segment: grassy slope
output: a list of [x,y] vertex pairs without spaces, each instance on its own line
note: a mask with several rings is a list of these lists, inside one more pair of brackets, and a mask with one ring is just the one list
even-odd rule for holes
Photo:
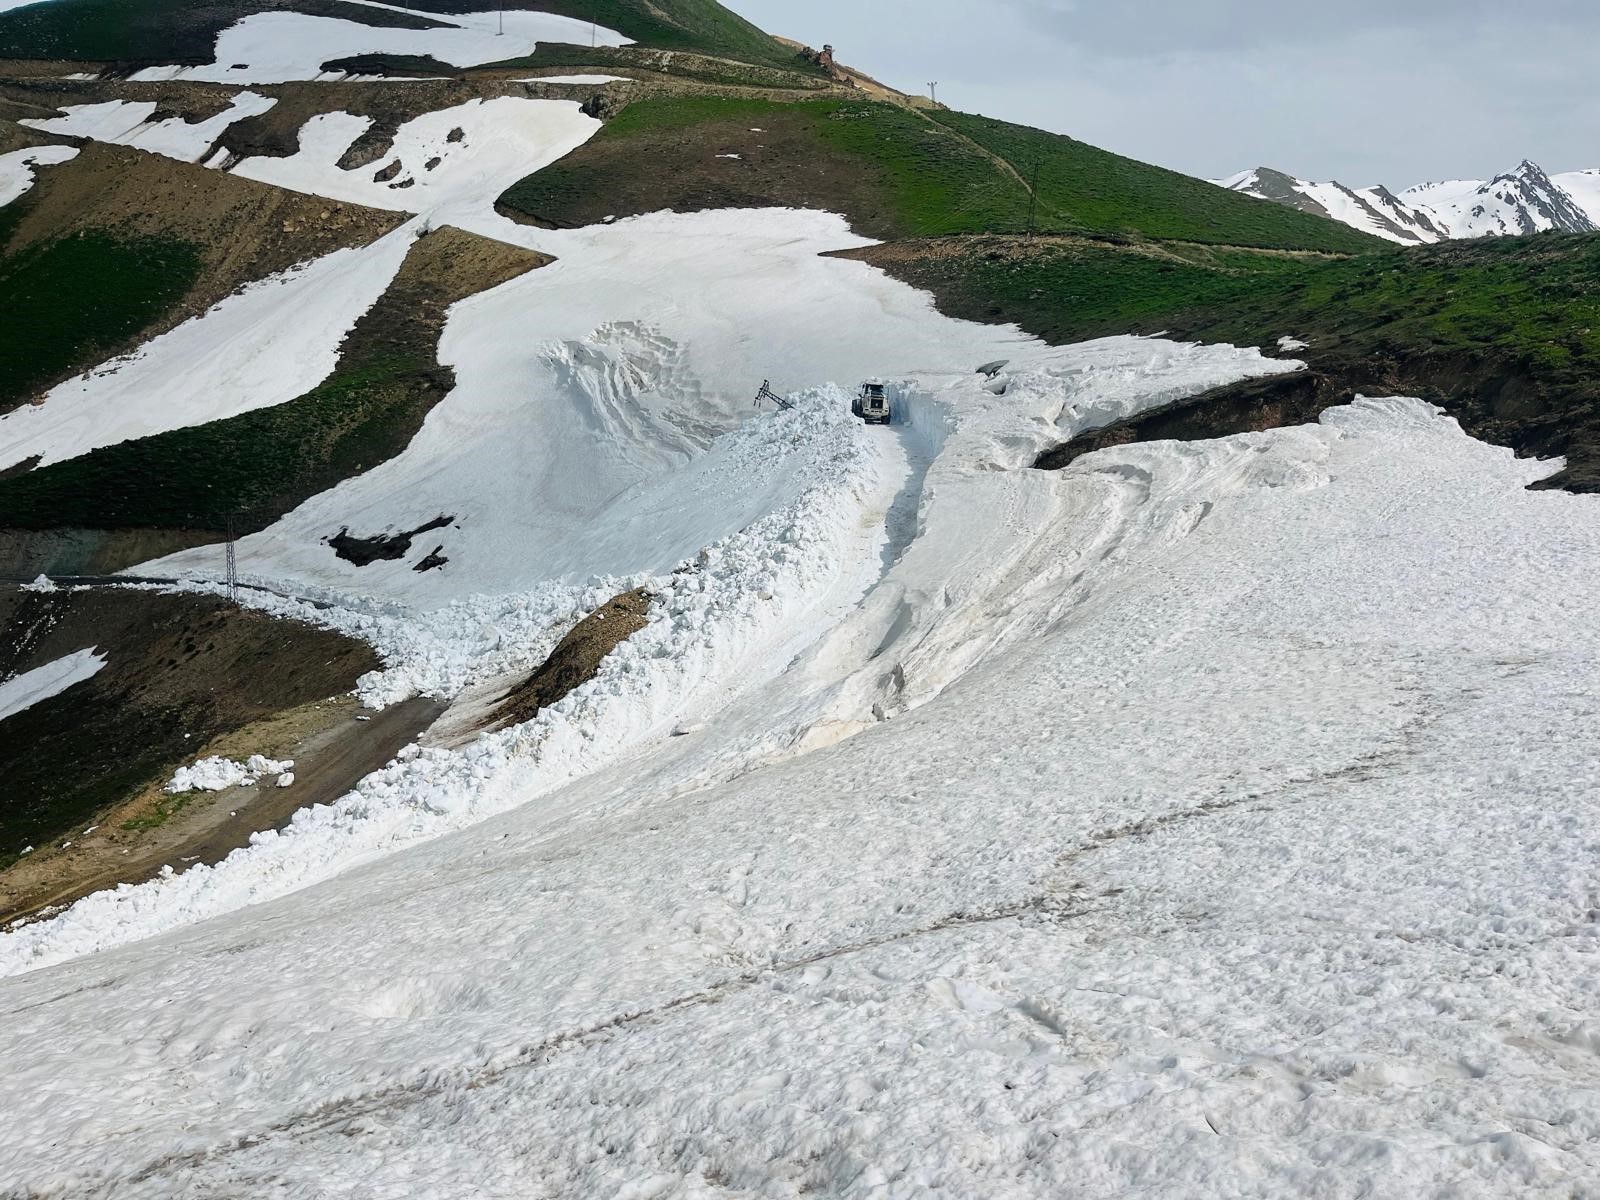
[[[425,27],[425,22],[381,9],[359,9],[330,0],[53,0],[0,14],[0,58],[138,62],[209,62],[218,31],[251,12],[284,8],[358,20],[365,24]],[[758,62],[795,66],[794,53],[712,0],[514,0],[506,7],[552,11],[612,28],[644,46],[672,50],[689,50]],[[485,0],[420,0],[405,7],[441,13],[482,11]]]
[[436,342],[450,303],[539,266],[541,258],[445,228],[417,242],[393,286],[346,338],[337,370],[322,385],[287,403],[222,420],[103,447],[84,455],[0,480],[0,528],[175,529],[222,532],[231,520],[240,533],[263,528],[310,496],[388,460],[406,447],[430,409],[453,387],[453,372],[437,363]]
[[[588,146],[506,192],[501,204],[534,219],[565,226],[665,208],[694,209],[737,203],[812,205],[846,213],[860,231],[883,238],[1022,231],[1029,221],[1029,190],[1012,165],[1041,160],[1038,226],[1059,231],[1356,253],[1382,244],[1341,225],[1239,195],[1057,136],[954,114],[941,114],[937,121],[896,105],[860,99],[827,98],[788,103],[701,97],[675,97],[643,100],[624,109]],[[734,165],[715,156],[731,149],[745,156]]]
[[1048,231],[1086,230],[1158,239],[1357,253],[1377,248],[1378,242],[1343,225],[1280,206],[1246,198],[1198,179],[1129,159],[1064,136],[970,114],[940,110],[931,114],[936,120],[1009,163],[1026,180],[1038,176],[1037,229]]
[[1568,455],[1569,470],[1558,482],[1582,490],[1600,490],[1600,236],[1551,234],[1392,250],[1344,259],[1300,259],[1168,246],[1179,258],[1108,246],[1004,243],[952,253],[936,245],[877,248],[859,253],[904,279],[934,292],[943,311],[969,319],[1014,321],[1048,340],[1063,342],[1115,332],[1169,332],[1179,336],[1272,347],[1280,336],[1291,335],[1312,343],[1300,356],[1345,391],[1417,394],[1443,405],[1474,435],[1541,456]]
[[[174,309],[183,300],[198,275],[201,260],[195,247],[177,238],[128,235],[105,228],[77,232],[0,258],[0,310],[9,315],[0,324],[0,398],[0,412],[31,398],[35,392],[78,363],[99,359]],[[0,247],[4,245],[23,210],[21,202],[0,211]]]
[[1600,236],[1551,236],[1459,242],[1338,259],[1312,259],[1170,246],[1158,254],[1098,245],[1037,243],[1031,251],[1016,244],[884,265],[937,293],[946,309],[966,317],[1012,320],[1055,342],[1111,333],[1164,331],[1264,345],[1287,333],[1310,340],[1320,349],[1373,354],[1493,354],[1529,364],[1553,379],[1600,365]]

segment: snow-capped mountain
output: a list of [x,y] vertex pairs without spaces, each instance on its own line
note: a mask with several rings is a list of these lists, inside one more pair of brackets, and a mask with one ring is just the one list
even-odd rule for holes
[[1517,169],[1488,181],[1459,180],[1417,185],[1397,194],[1382,186],[1354,189],[1338,182],[1308,182],[1265,167],[1213,182],[1229,189],[1327,217],[1391,241],[1416,244],[1452,239],[1528,234],[1547,231],[1600,232],[1600,169],[1551,176],[1531,161],[1524,161]]

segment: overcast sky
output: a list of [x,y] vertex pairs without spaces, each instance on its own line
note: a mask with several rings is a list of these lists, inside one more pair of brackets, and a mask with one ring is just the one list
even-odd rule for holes
[[905,91],[925,90],[925,80],[939,80],[939,99],[954,107],[1053,129],[1131,156],[1198,175],[1219,176],[1263,164],[1316,180],[1398,187],[1445,178],[1487,178],[1531,158],[1552,172],[1600,166],[1600,0],[1162,0],[723,0],[769,32],[816,44],[833,43],[841,60]]

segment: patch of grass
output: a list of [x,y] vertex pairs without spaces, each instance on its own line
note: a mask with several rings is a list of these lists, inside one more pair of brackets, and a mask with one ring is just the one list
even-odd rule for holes
[[[0,412],[22,402],[83,362],[105,357],[173,310],[194,285],[202,265],[198,247],[177,238],[127,235],[108,229],[90,229],[26,248],[0,259],[0,309],[8,315],[0,324],[0,361],[8,365],[0,380]],[[9,233],[9,228],[0,227],[0,237]]]
[[65,527],[112,529],[153,527],[221,531],[232,518],[240,532],[263,528],[306,498],[391,458],[408,444],[429,408],[450,389],[450,372],[416,355],[387,355],[342,367],[318,388],[285,404],[219,421],[113,445],[0,482],[0,527],[39,529]]
[[961,248],[882,264],[895,274],[934,291],[949,312],[979,319],[1013,321],[1051,341],[1070,341],[1106,333],[1172,331],[1195,337],[1265,345],[1288,333],[1322,348],[1349,347],[1363,353],[1490,354],[1517,359],[1552,373],[1600,363],[1600,237],[1557,235],[1448,243],[1345,258],[1300,257],[1175,245],[1128,247],[976,240]]
[[1051,231],[1089,230],[1162,240],[1352,253],[1376,250],[1381,241],[1329,220],[1237,194],[1200,180],[1121,156],[1064,136],[971,114],[936,109],[931,117],[1002,159],[1027,181],[1038,177],[1037,229]]
[[[1058,232],[1298,250],[1361,252],[1384,244],[1332,221],[1254,199],[1058,136],[953,113],[930,114],[881,101],[834,97],[791,101],[667,96],[630,103],[594,140],[564,160],[511,188],[501,200],[505,207],[560,226],[588,223],[604,216],[714,207],[732,202],[813,206],[844,212],[863,233],[890,238],[1026,231],[1032,208],[1037,228]],[[720,147],[746,148],[753,127],[770,134],[745,153],[737,170],[715,159]],[[1039,203],[1030,203],[1034,161],[1039,162]]]

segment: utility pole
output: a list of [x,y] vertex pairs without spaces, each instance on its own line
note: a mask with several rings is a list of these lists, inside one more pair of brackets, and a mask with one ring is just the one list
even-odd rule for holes
[[226,517],[226,590],[229,603],[236,606],[238,602],[238,581],[235,534],[233,516]]
[[1039,176],[1041,163],[1036,159],[1032,176],[1030,191],[1027,233],[1027,238],[1031,241],[1034,236],[1037,205]]
[[597,23],[592,23],[591,28],[591,49],[595,48],[597,45]]
[[930,90],[930,99],[935,108],[937,106],[937,91],[938,81],[931,81],[927,84]]
[[498,27],[497,36],[503,36],[504,32],[504,0],[499,0],[497,9],[498,17]]

